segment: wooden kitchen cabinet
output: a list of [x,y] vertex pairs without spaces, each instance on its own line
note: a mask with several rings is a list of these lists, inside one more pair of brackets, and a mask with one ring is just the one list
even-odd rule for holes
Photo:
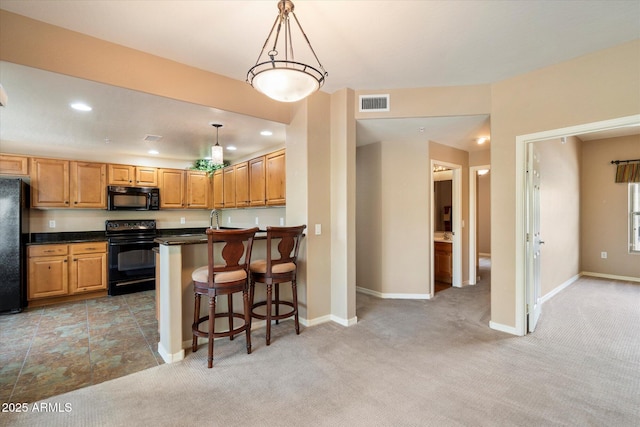
[[265,155],[265,180],[266,202],[267,205],[282,205],[286,204],[286,168],[285,151],[284,149]]
[[107,287],[107,242],[88,242],[86,243],[42,245],[32,245],[28,247],[27,254],[28,259],[27,294],[30,306],[36,306],[97,296],[106,295]]
[[213,204],[213,208],[218,209],[224,208],[224,173],[222,169],[214,170],[212,181]]
[[28,169],[29,159],[25,156],[18,156],[12,155],[0,154],[0,174],[4,175],[21,176],[25,176],[29,174]]
[[106,242],[92,242],[88,243],[69,244],[69,250],[70,254],[69,259],[70,278],[69,285],[69,294],[74,294],[105,290],[107,289],[107,246]]
[[187,208],[192,209],[208,209],[210,205],[209,203],[210,187],[210,181],[208,173],[205,171],[198,171],[190,170],[186,172],[187,190]]
[[265,156],[260,156],[249,161],[249,206],[264,206],[266,202],[265,189]]
[[157,168],[114,164],[108,164],[108,177],[109,185],[133,186],[148,187],[158,187],[158,173]]
[[106,209],[106,164],[72,161],[70,164],[70,183],[71,207],[78,208],[91,208]]
[[106,209],[106,165],[101,163],[82,162],[52,159],[45,159],[33,158],[31,164],[31,193],[32,207],[37,208],[69,207],[74,208],[91,208]]
[[185,204],[184,198],[185,186],[185,173],[183,170],[171,169],[158,169],[158,177],[160,192],[160,209],[180,208],[184,208]]
[[232,208],[236,207],[236,200],[235,202],[236,190],[235,169],[232,165],[223,169],[223,190],[224,208]]
[[69,207],[69,161],[65,160],[49,159],[31,158],[31,195],[32,207],[40,208],[55,207]]
[[434,265],[434,276],[435,280],[447,283],[452,283],[452,244],[443,242],[434,242],[434,249],[435,254]]
[[248,162],[244,162],[234,165],[235,175],[235,184],[236,188],[235,195],[235,203],[236,207],[245,207],[249,206],[249,173]]
[[67,245],[38,245],[38,246],[28,246],[28,273],[27,271],[28,289],[27,295],[29,301],[36,299],[67,295],[68,293],[68,250]]

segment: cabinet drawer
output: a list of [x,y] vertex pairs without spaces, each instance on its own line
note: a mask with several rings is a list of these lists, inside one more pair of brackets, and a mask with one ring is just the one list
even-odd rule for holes
[[56,256],[61,255],[67,255],[67,245],[62,244],[60,245],[33,245],[28,247],[28,257]]
[[107,251],[107,242],[89,242],[85,243],[81,243],[73,244],[69,245],[70,251],[71,254],[94,253],[103,253]]

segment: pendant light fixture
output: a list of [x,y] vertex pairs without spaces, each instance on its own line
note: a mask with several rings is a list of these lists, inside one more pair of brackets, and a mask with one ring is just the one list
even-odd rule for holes
[[[322,87],[328,74],[323,68],[294,12],[294,6],[291,0],[278,0],[278,7],[279,13],[265,42],[255,65],[247,72],[247,82],[257,90],[275,100],[283,102],[295,102],[305,98]],[[309,65],[301,62],[297,62],[294,58],[293,43],[290,18],[292,16],[317,65]],[[280,37],[281,29],[284,37]],[[265,49],[270,49],[265,53]]]
[[219,165],[223,164],[223,150],[222,146],[220,146],[218,142],[218,138],[219,128],[223,126],[222,124],[212,124],[216,129],[216,144],[211,147],[211,163],[214,165]]

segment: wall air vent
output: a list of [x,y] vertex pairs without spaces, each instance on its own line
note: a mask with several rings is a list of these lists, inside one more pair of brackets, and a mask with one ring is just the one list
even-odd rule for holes
[[390,111],[389,100],[389,93],[384,95],[360,95],[359,100],[359,106],[360,104],[359,112],[383,112]]

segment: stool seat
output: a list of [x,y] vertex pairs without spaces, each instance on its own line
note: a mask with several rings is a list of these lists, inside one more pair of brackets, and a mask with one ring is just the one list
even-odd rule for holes
[[[225,283],[245,279],[247,278],[247,272],[241,268],[240,270],[236,270],[221,272],[214,275],[214,283]],[[208,272],[209,266],[204,266],[198,268],[192,272],[192,279],[194,282],[209,283],[208,275],[209,271]],[[214,269],[223,267],[224,266],[216,265]]]
[[[295,333],[299,335],[299,324],[296,275],[297,271],[297,258],[305,225],[289,227],[267,227],[267,239],[266,246],[267,258],[250,262],[250,286],[251,318],[266,320],[266,344],[270,346],[271,330],[271,323],[273,319],[277,325],[280,320],[294,316]],[[292,301],[284,301],[280,299],[279,284],[291,282]],[[266,301],[255,302],[255,291],[256,283],[262,283],[266,285]],[[284,313],[280,312],[280,306],[287,306],[292,308]],[[259,313],[256,308],[266,306],[265,314]]]
[[[196,353],[198,345],[197,337],[208,337],[208,368],[212,368],[213,360],[214,338],[228,337],[232,340],[237,333],[245,332],[247,353],[251,354],[251,308],[249,303],[248,288],[249,269],[253,240],[258,227],[245,230],[219,230],[207,229],[208,259],[208,265],[197,268],[192,273],[192,277],[195,300],[194,305],[194,320],[192,326],[192,351]],[[233,294],[242,292],[244,309],[242,314],[233,312]],[[216,311],[216,304],[218,295],[227,295],[227,311],[220,313]],[[201,317],[200,312],[200,302],[203,295],[209,297],[209,306],[208,315]],[[226,318],[228,322],[228,330],[216,332],[215,327],[215,318]],[[216,254],[215,248],[221,248],[217,255],[223,258],[225,264],[216,264],[214,261]],[[208,321],[208,331],[199,330],[200,324]],[[235,327],[234,322],[236,318],[244,320],[241,325]]]
[[[287,273],[292,272],[296,270],[296,264],[292,262],[286,262],[288,263],[276,264],[272,266],[272,273],[276,274],[283,273]],[[265,274],[267,271],[267,260],[258,260],[250,263],[250,269],[251,273],[260,273]]]

